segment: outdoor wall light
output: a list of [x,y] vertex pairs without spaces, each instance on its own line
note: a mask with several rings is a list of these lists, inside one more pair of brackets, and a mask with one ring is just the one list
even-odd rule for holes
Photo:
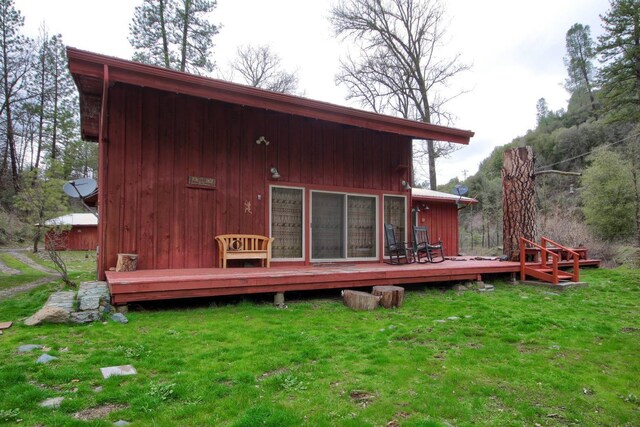
[[281,176],[279,173],[279,172],[276,167],[271,167],[270,170],[271,175],[272,173],[272,178],[275,180],[279,179]]
[[402,179],[401,184],[403,187],[403,189],[408,191],[411,190],[412,187],[411,186],[406,180],[403,180]]
[[265,144],[263,145],[267,146],[271,143],[267,140],[266,140],[265,136],[261,136],[256,140],[256,144],[260,145],[261,144]]

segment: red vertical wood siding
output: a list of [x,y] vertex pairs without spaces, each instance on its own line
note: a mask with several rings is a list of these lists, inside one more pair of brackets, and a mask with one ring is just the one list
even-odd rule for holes
[[[433,243],[439,239],[443,242],[446,257],[447,256],[456,256],[458,253],[458,212],[455,204],[429,201],[425,204],[430,208],[427,210],[421,210],[418,214],[419,226],[429,226],[429,236]],[[418,201],[413,202],[414,208],[417,204],[421,205],[426,202]]]
[[[116,83],[110,90],[108,140],[105,144],[101,167],[105,168],[101,191],[105,192],[104,220],[105,234],[102,250],[104,270],[115,266],[118,253],[139,253],[139,269],[210,267],[215,266],[215,234],[244,233],[268,234],[269,184],[302,186],[315,185],[325,188],[369,190],[373,193],[401,193],[401,182],[407,172],[397,167],[411,162],[411,143],[409,137],[366,130],[328,122]],[[216,189],[195,188],[186,184],[189,176],[216,178]],[[279,181],[272,180],[269,168],[276,166],[282,176]],[[271,142],[268,146],[255,144],[261,135]]]
[[[98,226],[74,226],[67,231],[62,232],[66,235],[66,239],[59,239],[66,243],[55,248],[58,250],[95,250],[98,245]],[[50,231],[45,234],[45,248],[48,244]]]

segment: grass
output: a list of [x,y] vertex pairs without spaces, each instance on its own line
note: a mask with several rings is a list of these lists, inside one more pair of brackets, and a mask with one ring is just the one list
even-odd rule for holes
[[[355,312],[343,306],[336,294],[303,294],[283,311],[272,308],[270,297],[261,300],[203,299],[187,304],[169,303],[131,311],[126,326],[112,322],[76,326],[48,325],[31,328],[17,324],[0,337],[0,423],[27,425],[83,425],[106,426],[121,418],[138,425],[324,426],[339,425],[349,426],[546,425],[637,425],[640,414],[640,270],[618,269],[614,270],[585,270],[582,276],[591,286],[555,294],[544,289],[515,286],[497,281],[495,293],[457,292],[430,287],[408,291],[402,309]],[[33,313],[52,291],[46,287],[0,303],[1,317],[17,320]],[[18,354],[16,349],[20,344],[43,344],[59,359],[47,365],[34,364],[41,352]],[[139,375],[102,379],[99,367],[134,364]],[[81,411],[111,406],[115,411],[89,422],[73,418]],[[59,409],[41,409],[37,402],[56,395],[66,397]],[[435,322],[455,315],[458,319]]]

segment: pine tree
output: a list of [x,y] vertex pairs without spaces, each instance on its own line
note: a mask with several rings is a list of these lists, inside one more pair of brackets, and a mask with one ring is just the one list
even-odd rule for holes
[[211,72],[215,66],[214,62],[210,59],[213,46],[213,38],[218,32],[218,27],[207,20],[216,6],[216,2],[212,0],[143,0],[142,5],[136,7],[133,19],[129,27],[130,33],[129,41],[135,50],[133,59],[139,61],[181,71],[202,74]]
[[604,33],[599,37],[598,51],[604,64],[600,72],[600,79],[602,86],[602,97],[604,105],[611,114],[611,118],[615,120],[636,121],[640,120],[640,0],[612,0],[610,10],[602,17]]
[[16,141],[16,126],[14,114],[18,106],[25,96],[24,89],[25,77],[29,69],[30,40],[19,33],[19,29],[23,26],[24,20],[19,11],[15,9],[12,0],[0,0],[0,117],[2,121],[2,157],[0,165],[0,189],[4,190],[10,187],[5,183],[8,178],[15,193],[20,190],[20,164],[19,153]]
[[595,70],[593,64],[596,54],[595,48],[592,40],[589,26],[576,23],[568,31],[566,35],[566,46],[567,54],[564,59],[568,74],[568,78],[566,82],[567,89],[572,93],[584,92],[588,93],[591,103],[591,110],[595,115],[596,109],[595,97],[593,91],[593,86]]

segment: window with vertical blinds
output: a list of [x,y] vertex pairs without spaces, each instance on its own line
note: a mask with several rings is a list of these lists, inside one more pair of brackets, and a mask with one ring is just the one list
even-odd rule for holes
[[303,189],[280,187],[271,187],[271,235],[274,239],[272,246],[272,258],[278,259],[303,259]]

